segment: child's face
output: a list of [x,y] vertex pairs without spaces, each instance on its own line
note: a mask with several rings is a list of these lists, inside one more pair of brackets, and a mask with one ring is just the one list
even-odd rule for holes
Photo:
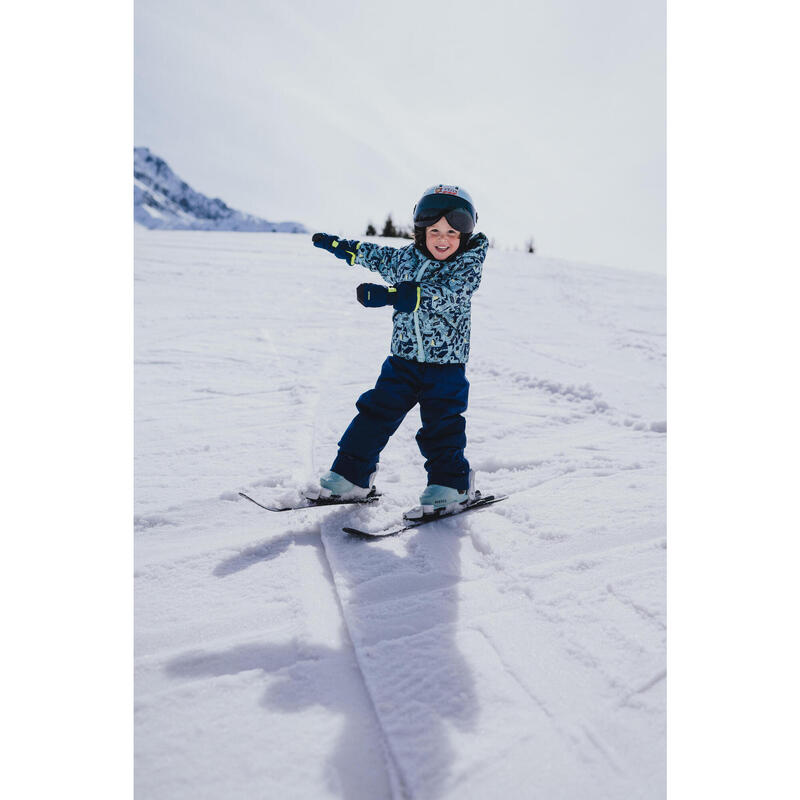
[[426,247],[436,260],[440,260],[445,259],[457,250],[460,242],[460,233],[451,227],[444,216],[432,225],[426,228]]

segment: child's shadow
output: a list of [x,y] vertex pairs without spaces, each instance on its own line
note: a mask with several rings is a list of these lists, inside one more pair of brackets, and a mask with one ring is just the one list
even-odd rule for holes
[[[347,651],[321,646],[311,646],[293,641],[282,644],[261,643],[241,645],[222,652],[199,651],[182,655],[169,663],[166,668],[168,675],[184,678],[229,675],[255,670],[270,674],[281,673],[278,681],[272,683],[259,702],[266,709],[285,713],[296,712],[318,705],[335,712],[344,718],[346,723],[328,760],[337,789],[345,799],[366,796],[379,800],[392,797],[388,777],[375,770],[375,764],[381,764],[383,756],[379,739],[363,723],[363,711],[356,716],[353,712],[364,700],[352,695],[352,662]],[[300,740],[319,735],[317,731],[302,731]],[[266,730],[270,723],[265,718],[265,745],[273,734]],[[274,770],[281,770],[284,766],[276,760]],[[264,758],[270,759],[270,751],[265,747]],[[253,787],[254,797],[258,787]]]
[[[401,540],[403,553],[379,543],[343,538],[337,515],[322,524],[328,530],[331,567],[350,589],[345,608],[360,667],[374,711],[383,730],[395,775],[403,785],[403,794],[424,800],[437,798],[446,787],[456,755],[448,734],[448,727],[466,732],[475,728],[478,711],[474,682],[468,665],[458,649],[455,639],[460,571],[460,520],[447,520]],[[363,720],[363,703],[358,686],[353,687],[352,656],[347,644],[340,649],[291,642],[241,645],[219,653],[192,652],[172,660],[165,669],[169,675],[184,677],[227,675],[255,669],[270,673],[283,672],[280,682],[273,682],[261,699],[261,706],[287,714],[319,704],[344,716],[347,722],[329,759],[344,798],[392,796],[387,779],[381,792],[371,771],[380,758],[380,743],[373,739]],[[328,564],[317,529],[289,533],[248,549],[217,565],[213,575],[222,578],[279,555],[293,544],[316,547],[321,563]],[[365,748],[372,751],[373,758],[365,758]],[[372,783],[372,794],[364,789]]]
[[[321,547],[319,528],[315,526],[311,528],[304,528],[294,531],[288,531],[280,536],[245,549],[217,565],[213,572],[214,576],[223,578],[244,570],[256,564],[275,559],[292,546],[309,546],[314,547],[319,551],[318,555],[322,560],[324,556]],[[325,561],[325,568],[328,568]]]

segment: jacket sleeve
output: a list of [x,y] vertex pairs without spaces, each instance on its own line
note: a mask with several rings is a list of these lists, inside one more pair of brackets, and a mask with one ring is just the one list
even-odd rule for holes
[[488,246],[488,240],[484,234],[477,233],[470,247],[460,258],[459,268],[455,270],[441,283],[434,280],[421,280],[422,296],[420,308],[447,315],[453,315],[467,306],[473,293],[480,285],[483,264]]
[[381,246],[368,242],[361,242],[358,251],[356,262],[372,271],[377,272],[390,284],[396,283],[398,270],[402,255],[406,248],[396,248],[388,246]]

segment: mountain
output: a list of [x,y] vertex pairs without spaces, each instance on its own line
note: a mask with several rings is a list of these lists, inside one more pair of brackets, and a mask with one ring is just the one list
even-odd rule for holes
[[150,229],[199,230],[307,233],[305,226],[296,222],[272,222],[231,208],[219,198],[211,199],[191,187],[177,176],[163,159],[155,155],[146,147],[136,147],[134,151],[134,222]]

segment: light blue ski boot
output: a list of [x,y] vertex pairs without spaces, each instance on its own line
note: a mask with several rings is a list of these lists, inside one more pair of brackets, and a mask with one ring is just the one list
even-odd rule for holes
[[367,497],[374,492],[374,484],[377,471],[377,467],[375,472],[370,475],[368,488],[358,486],[337,473],[330,471],[326,472],[320,479],[320,488],[307,492],[306,497],[310,499],[327,499],[333,497],[344,500],[362,499]]
[[462,505],[475,496],[474,484],[475,476],[474,470],[470,470],[469,477],[469,485],[467,491],[459,491],[452,488],[434,484],[428,485],[420,497],[420,505],[405,513],[404,518],[411,520],[418,519],[426,515],[430,515],[436,512],[443,515],[451,514],[458,511]]

